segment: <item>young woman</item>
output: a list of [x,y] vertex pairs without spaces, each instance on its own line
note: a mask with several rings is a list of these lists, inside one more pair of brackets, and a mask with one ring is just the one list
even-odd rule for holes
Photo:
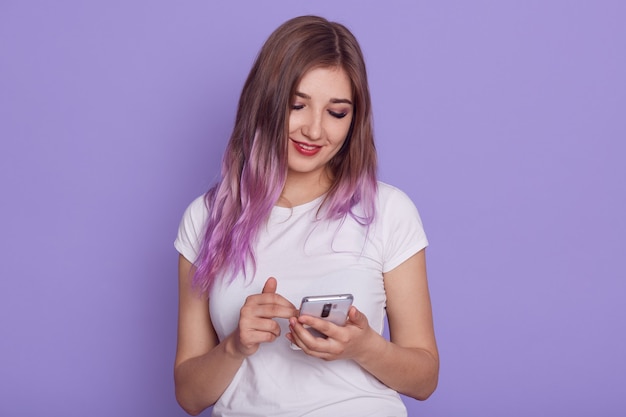
[[[176,396],[182,408],[194,416],[213,404],[213,416],[402,416],[407,414],[398,392],[422,400],[430,396],[437,384],[439,362],[433,327],[425,264],[426,239],[417,210],[404,193],[376,180],[376,157],[371,122],[371,105],[363,56],[355,37],[343,26],[311,15],[284,22],[266,41],[243,87],[234,129],[223,160],[221,180],[205,195],[194,201],[184,214],[175,244],[179,256],[179,324],[175,371]],[[297,314],[303,296],[351,293],[355,298],[344,327],[316,317]],[[381,336],[386,314],[389,326],[390,342]],[[307,330],[310,325],[328,338],[315,337]]]

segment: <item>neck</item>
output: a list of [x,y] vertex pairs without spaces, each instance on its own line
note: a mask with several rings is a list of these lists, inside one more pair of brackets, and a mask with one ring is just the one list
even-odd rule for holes
[[332,181],[329,175],[326,171],[322,171],[319,175],[312,175],[309,173],[304,174],[291,171],[287,175],[286,181],[277,205],[283,207],[292,207],[304,204],[314,200],[327,192],[331,185]]

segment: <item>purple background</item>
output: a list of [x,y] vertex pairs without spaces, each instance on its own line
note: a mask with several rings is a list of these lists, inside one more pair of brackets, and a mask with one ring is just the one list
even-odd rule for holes
[[419,206],[430,239],[429,272],[441,361],[440,387],[426,403],[406,399],[411,416],[617,416],[626,413],[625,257],[626,211],[626,7],[622,1],[509,1],[403,2],[319,1],[309,5],[291,1],[227,2],[191,1],[2,1],[0,5],[0,231],[0,414],[4,416],[184,416],[174,400],[172,374],[176,325],[176,253],[172,245],[183,208],[213,181],[232,124],[239,92],[256,53],[270,32],[287,18],[312,12],[347,24],[361,41],[369,68],[382,179],[405,190]]

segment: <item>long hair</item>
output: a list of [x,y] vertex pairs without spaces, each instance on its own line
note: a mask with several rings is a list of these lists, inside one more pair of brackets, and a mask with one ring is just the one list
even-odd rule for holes
[[[317,67],[342,68],[351,80],[354,106],[352,123],[344,145],[328,164],[333,181],[322,204],[321,216],[328,219],[344,219],[348,214],[365,226],[370,226],[375,214],[376,176],[377,161],[373,135],[370,96],[364,59],[357,40],[345,26],[314,16],[301,16],[285,22],[272,33],[260,51],[245,83],[240,97],[235,125],[222,161],[221,180],[206,193],[205,200],[209,213],[204,237],[201,243],[193,281],[199,290],[207,293],[218,277],[229,276],[231,280],[240,272],[246,273],[247,262],[256,267],[253,248],[259,229],[266,222],[284,187],[288,169],[287,161],[289,112],[298,84],[307,71]],[[361,208],[357,212],[354,208],[358,203]]]

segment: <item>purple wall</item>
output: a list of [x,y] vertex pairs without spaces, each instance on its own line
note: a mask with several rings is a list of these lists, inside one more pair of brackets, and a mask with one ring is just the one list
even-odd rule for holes
[[259,47],[272,30],[287,18],[313,12],[346,23],[361,41],[369,65],[382,179],[405,190],[419,206],[430,240],[429,269],[437,332],[442,360],[440,387],[426,403],[407,400],[411,416],[618,416],[626,411],[626,309],[622,300],[626,294],[626,144],[626,7],[622,1],[420,2],[317,1],[307,6],[298,2],[4,1],[0,5],[0,278],[0,416],[183,416],[174,399],[172,376],[176,322],[176,253],[172,244],[183,208],[212,182],[231,125],[240,88]]

